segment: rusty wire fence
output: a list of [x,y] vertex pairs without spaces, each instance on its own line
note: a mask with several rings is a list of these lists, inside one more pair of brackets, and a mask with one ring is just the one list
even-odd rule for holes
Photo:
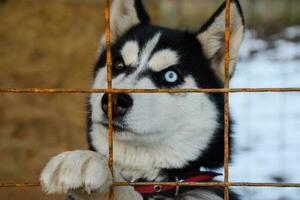
[[[300,92],[300,87],[286,88],[229,88],[229,82],[230,46],[230,0],[226,0],[225,35],[225,57],[224,64],[225,74],[224,81],[225,79],[224,88],[198,89],[114,89],[112,83],[112,73],[111,69],[112,65],[112,61],[110,37],[110,0],[105,0],[105,23],[106,43],[107,51],[106,49],[107,71],[107,89],[55,89],[27,88],[23,89],[13,88],[0,88],[0,93],[32,93],[30,94],[43,93],[53,94],[62,93],[89,93],[108,93],[108,114],[109,124],[108,128],[109,152],[109,167],[113,175],[114,170],[113,167],[113,142],[112,109],[112,94],[115,93],[224,93],[224,179],[220,182],[202,182],[200,183],[190,182],[119,182],[113,181],[113,182],[110,188],[110,194],[109,196],[110,200],[114,200],[114,187],[145,185],[158,186],[156,185],[175,186],[216,187],[220,187],[224,188],[224,199],[229,200],[229,187],[293,187],[300,188],[300,183],[281,183],[259,182],[233,182],[229,181],[229,103],[229,93],[255,93],[278,92],[276,93],[285,92]],[[39,187],[41,183],[35,182],[0,182],[0,187],[4,188],[7,187],[22,188]]]

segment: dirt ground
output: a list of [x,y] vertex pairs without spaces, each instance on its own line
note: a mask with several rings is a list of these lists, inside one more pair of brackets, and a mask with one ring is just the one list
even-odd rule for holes
[[[28,87],[61,88],[80,88],[89,87],[92,67],[96,59],[96,54],[100,33],[103,27],[103,18],[102,5],[93,3],[86,3],[82,4],[65,1],[17,1],[11,0],[0,3],[0,86],[24,88]],[[87,148],[85,130],[85,95],[67,94],[48,95],[16,94],[0,94],[0,181],[6,182],[19,181],[37,181],[41,170],[50,157],[63,151]],[[14,189],[0,188],[0,199],[50,199],[40,192],[40,188],[24,189]],[[51,196],[51,199],[63,199],[58,197]]]

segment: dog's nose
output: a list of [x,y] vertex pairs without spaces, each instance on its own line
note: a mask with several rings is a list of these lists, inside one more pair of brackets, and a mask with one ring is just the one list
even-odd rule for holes
[[[113,100],[112,107],[112,113],[113,117],[120,117],[124,116],[127,112],[132,106],[133,105],[133,101],[131,97],[127,94],[123,93],[112,94]],[[108,95],[109,94],[105,93],[102,98],[101,103],[102,109],[107,116],[108,114]]]

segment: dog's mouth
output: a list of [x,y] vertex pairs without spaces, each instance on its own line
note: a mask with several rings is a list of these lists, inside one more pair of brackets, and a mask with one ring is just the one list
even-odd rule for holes
[[[113,121],[113,131],[120,132],[129,131],[127,132],[132,132],[127,126],[126,124],[121,122],[117,122]],[[104,121],[105,122],[100,122],[100,124],[106,128],[108,128],[109,124],[108,122]]]
[[[112,126],[113,132],[114,135],[117,136],[118,139],[128,141],[136,140],[145,141],[142,139],[146,136],[158,136],[155,138],[161,138],[162,132],[158,131],[145,131],[141,130],[139,131],[132,128],[125,122],[117,120],[113,120]],[[105,118],[104,120],[100,122],[99,121],[96,123],[107,129],[108,129],[109,125],[107,120]]]

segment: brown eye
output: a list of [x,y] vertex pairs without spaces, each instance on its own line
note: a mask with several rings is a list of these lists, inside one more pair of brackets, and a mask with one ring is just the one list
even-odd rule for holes
[[114,61],[114,65],[113,65],[116,70],[120,70],[121,71],[126,69],[126,66],[123,59],[121,58],[117,58],[115,62]]

